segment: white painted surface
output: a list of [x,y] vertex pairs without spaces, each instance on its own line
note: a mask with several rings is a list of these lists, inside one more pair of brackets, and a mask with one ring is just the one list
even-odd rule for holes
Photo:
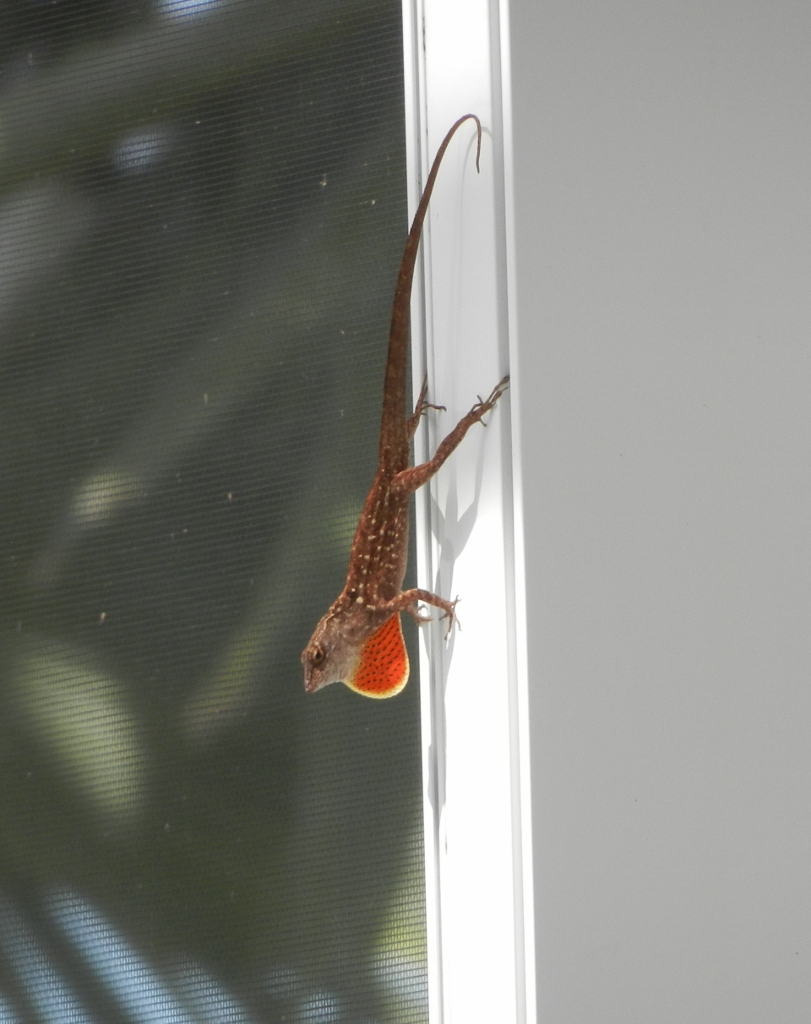
[[528,605],[539,1021],[552,1024],[804,1022],[811,1011],[811,133],[811,7],[793,2],[661,3],[514,0],[511,5],[518,365],[512,366],[520,416]]
[[[418,504],[421,584],[447,597],[462,597],[458,609],[462,626],[445,646],[443,625],[426,632],[422,663],[431,1018],[433,1024],[490,1024],[534,1019],[532,929],[529,841],[528,746],[519,739],[527,724],[525,680],[516,661],[516,608],[510,434],[510,394],[487,419],[488,428],[474,427]],[[477,113],[485,126],[480,175],[475,171],[475,130],[472,122],[460,129],[447,153],[434,194],[425,233],[425,300],[416,302],[415,386],[427,368],[431,399],[448,407],[446,412],[431,415],[417,443],[424,459],[481,395],[486,396],[510,367],[507,323],[501,91],[501,44],[497,4],[474,0],[463,6],[451,3],[406,4],[406,86],[410,159],[425,173],[448,128],[465,112]]]

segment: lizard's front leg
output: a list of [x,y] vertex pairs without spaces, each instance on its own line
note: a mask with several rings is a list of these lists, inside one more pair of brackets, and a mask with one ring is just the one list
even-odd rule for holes
[[449,619],[447,634],[448,636],[453,628],[454,622],[458,621],[455,610],[458,598],[452,602],[421,588],[412,588],[402,592],[393,599],[376,607],[395,613],[406,610],[419,624],[431,621],[430,616],[425,616],[420,613],[418,606],[419,602],[439,608],[444,612],[440,619]]

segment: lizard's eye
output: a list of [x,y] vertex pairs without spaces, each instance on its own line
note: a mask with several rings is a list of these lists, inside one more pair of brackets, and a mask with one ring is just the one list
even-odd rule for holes
[[315,647],[311,655],[311,661],[314,666],[320,666],[324,661],[326,657],[326,653],[323,646],[319,645]]

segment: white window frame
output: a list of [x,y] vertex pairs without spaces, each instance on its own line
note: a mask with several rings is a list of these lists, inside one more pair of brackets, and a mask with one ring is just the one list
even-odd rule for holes
[[[459,601],[461,627],[446,645],[441,624],[422,631],[421,667],[430,1024],[520,1024],[536,1020],[525,615],[519,459],[515,447],[518,390],[514,387],[489,419],[487,430],[474,429],[416,504],[419,584]],[[448,409],[432,416],[417,437],[417,458],[424,459],[450,427],[515,364],[513,279],[507,0],[404,0],[405,79],[409,206],[413,214],[432,157],[449,126],[465,112],[478,113],[485,128],[479,177],[475,174],[474,126],[461,128],[446,156],[429,212],[414,297],[412,342],[415,388],[427,371],[431,398]]]

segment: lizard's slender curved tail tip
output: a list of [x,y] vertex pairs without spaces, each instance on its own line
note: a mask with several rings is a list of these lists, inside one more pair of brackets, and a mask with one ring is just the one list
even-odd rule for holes
[[477,135],[476,167],[477,173],[480,173],[480,161],[482,142],[482,127],[481,122],[477,115],[473,114],[467,115],[476,121]]
[[476,114],[468,113],[458,119],[452,127],[448,135],[452,135],[459,126],[469,119],[473,119],[476,123],[477,133],[477,143],[476,166],[477,173],[480,173],[480,160],[482,141],[482,135],[483,131],[480,119]]

